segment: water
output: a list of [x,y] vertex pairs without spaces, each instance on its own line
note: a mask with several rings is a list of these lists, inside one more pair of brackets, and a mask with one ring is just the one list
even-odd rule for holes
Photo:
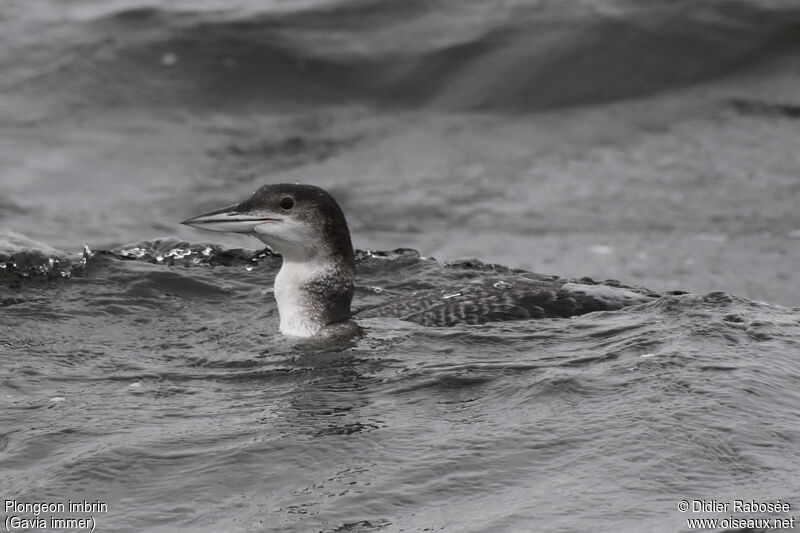
[[[7,1],[0,9],[0,393],[0,497],[21,502],[102,501],[108,510],[92,513],[99,531],[475,531],[688,531],[687,517],[729,517],[731,513],[681,513],[681,499],[783,501],[800,510],[800,368],[797,358],[800,341],[800,247],[797,56],[799,11],[794,1],[652,2],[278,2]],[[660,290],[692,291],[634,308],[573,318],[438,329],[385,319],[364,319],[365,337],[329,343],[282,338],[270,286],[281,261],[245,237],[199,234],[176,221],[239,200],[264,182],[311,182],[331,190],[344,206],[357,248],[396,251],[358,253],[357,307],[412,291],[480,277],[512,281],[536,272],[611,278]]]
[[[44,255],[4,266],[4,281],[13,288],[2,304],[5,353],[3,387],[3,484],[18,500],[101,499],[110,510],[96,519],[104,529],[119,531],[341,531],[453,529],[461,531],[602,529],[672,531],[683,528],[677,502],[690,497],[781,499],[792,503],[798,494],[800,403],[796,358],[800,329],[799,312],[722,294],[674,296],[621,312],[597,313],[568,320],[526,321],[447,329],[425,328],[399,321],[371,319],[366,338],[339,345],[292,341],[275,334],[279,317],[266,291],[280,261],[267,254],[169,241],[144,243],[110,252],[87,252],[80,258],[61,258],[53,267]],[[390,254],[360,254],[357,300],[364,303],[416,288],[482,276],[510,279],[526,273],[473,262],[444,265],[407,250]]]

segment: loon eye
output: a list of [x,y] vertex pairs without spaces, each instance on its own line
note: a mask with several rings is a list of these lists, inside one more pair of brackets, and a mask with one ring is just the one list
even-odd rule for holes
[[289,210],[295,205],[295,201],[292,197],[286,196],[281,199],[279,203],[280,207],[285,210]]

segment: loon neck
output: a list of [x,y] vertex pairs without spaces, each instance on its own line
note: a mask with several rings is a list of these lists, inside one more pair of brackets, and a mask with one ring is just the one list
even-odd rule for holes
[[349,319],[351,315],[350,307],[354,288],[355,267],[352,255],[346,256],[325,254],[301,258],[284,256],[282,267],[275,278],[274,291],[280,317],[280,331],[285,335],[301,337],[310,337],[318,334],[330,324]]

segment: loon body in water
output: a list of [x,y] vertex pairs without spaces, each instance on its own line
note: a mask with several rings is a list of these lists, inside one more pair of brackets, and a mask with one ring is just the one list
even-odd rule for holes
[[[261,240],[282,256],[283,264],[275,279],[274,292],[280,317],[280,331],[288,336],[309,337],[324,334],[325,330],[347,321],[352,317],[351,304],[354,289],[355,261],[349,230],[342,210],[329,193],[315,186],[295,184],[265,185],[241,203],[184,220],[182,224],[205,230],[249,234]],[[630,288],[569,282],[564,279],[468,282],[451,287],[419,291],[357,312],[358,317],[393,317],[427,326],[451,326],[457,324],[479,324],[495,321],[574,316],[602,310],[613,310],[654,300],[659,295]]]

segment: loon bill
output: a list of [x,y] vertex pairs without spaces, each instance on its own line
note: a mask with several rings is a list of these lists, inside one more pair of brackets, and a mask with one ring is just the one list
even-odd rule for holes
[[[329,326],[347,321],[352,317],[351,304],[354,289],[355,263],[351,238],[344,214],[332,196],[320,187],[297,184],[277,184],[262,186],[249,198],[238,204],[184,220],[182,224],[205,230],[249,234],[261,240],[282,256],[283,264],[275,279],[274,292],[280,317],[280,331],[287,336],[310,337],[323,334]],[[555,279],[542,281],[524,280],[508,283],[495,280],[461,284],[447,288],[418,291],[357,312],[357,317],[394,317],[427,326],[450,326],[458,324],[478,324],[495,321],[574,316],[602,310],[615,310],[656,299],[658,295],[637,289],[596,284],[586,284]]]

